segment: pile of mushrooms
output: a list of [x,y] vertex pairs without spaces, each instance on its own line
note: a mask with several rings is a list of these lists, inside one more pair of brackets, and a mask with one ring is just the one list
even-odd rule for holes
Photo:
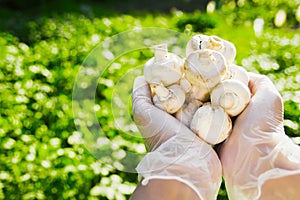
[[155,106],[171,114],[188,127],[203,140],[210,144],[214,145],[222,142],[230,135],[232,128],[232,118],[238,116],[245,108],[249,102],[251,95],[248,86],[249,78],[245,69],[234,64],[236,53],[236,49],[233,44],[216,36],[199,35],[201,34],[192,37],[188,42],[186,48],[186,58],[181,58],[173,53],[168,52],[167,44],[161,44],[154,46],[154,57],[147,61],[144,67],[144,74],[145,80],[149,83],[153,96],[153,102]]

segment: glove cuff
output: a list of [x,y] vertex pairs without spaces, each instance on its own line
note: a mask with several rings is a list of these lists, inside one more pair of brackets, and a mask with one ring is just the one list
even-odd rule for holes
[[181,135],[176,135],[165,142],[152,152],[150,152],[144,157],[136,168],[138,172],[144,179],[142,184],[147,184],[148,181],[152,179],[175,179],[187,185],[196,192],[200,199],[216,199],[221,182],[222,173],[221,164],[215,152],[209,145],[202,141],[197,137],[192,138]]

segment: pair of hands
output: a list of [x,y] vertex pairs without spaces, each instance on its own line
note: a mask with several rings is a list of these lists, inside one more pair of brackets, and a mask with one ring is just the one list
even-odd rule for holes
[[[281,96],[271,81],[265,76],[252,73],[249,73],[250,80],[249,85],[252,95],[251,101],[246,108],[235,120],[232,133],[226,141],[215,150],[199,138],[188,128],[172,116],[154,106],[151,99],[151,92],[149,87],[143,77],[137,77],[134,84],[133,97],[133,104],[134,118],[137,125],[142,134],[147,150],[151,152],[146,156],[137,169],[145,178],[150,177],[158,178],[169,177],[178,178],[183,182],[193,188],[201,199],[215,199],[221,182],[223,173],[228,194],[231,199],[257,199],[262,196],[271,194],[269,190],[273,189],[279,184],[273,183],[267,184],[267,188],[264,186],[271,180],[283,178],[289,176],[300,174],[300,148],[296,145],[284,134],[283,121],[283,104]],[[281,183],[288,183],[292,180],[285,180]],[[280,195],[280,194],[273,191],[272,195]],[[295,191],[289,191],[294,195]]]

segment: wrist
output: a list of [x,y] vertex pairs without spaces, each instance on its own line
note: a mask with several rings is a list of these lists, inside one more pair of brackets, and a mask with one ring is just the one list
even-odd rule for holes
[[157,179],[164,180],[175,180],[189,186],[198,195],[200,199],[215,199],[217,195],[221,182],[222,171],[220,162],[214,150],[208,145],[195,136],[194,138],[190,139],[185,135],[176,135],[165,142],[152,152],[149,152],[141,161],[137,168],[138,173],[144,178],[142,183],[145,184],[151,180]]

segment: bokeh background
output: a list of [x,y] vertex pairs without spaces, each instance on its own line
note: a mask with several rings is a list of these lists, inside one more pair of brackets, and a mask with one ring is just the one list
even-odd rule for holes
[[[285,131],[296,143],[300,144],[300,51],[300,0],[221,0],[217,1],[185,0],[164,1],[158,0],[122,0],[111,1],[107,0],[67,0],[63,1],[57,0],[50,1],[42,0],[0,0],[0,173],[0,199],[128,199],[138,182],[138,174],[123,171],[122,161],[126,156],[127,151],[145,153],[142,138],[126,136],[126,127],[116,126],[112,106],[114,87],[129,70],[136,66],[142,66],[153,54],[150,49],[132,52],[112,60],[110,65],[98,81],[93,107],[105,136],[113,145],[114,153],[97,159],[84,146],[82,133],[76,129],[76,124],[72,110],[72,93],[77,74],[86,58],[95,47],[116,34],[139,28],[154,27],[171,29],[187,35],[198,33],[217,35],[234,43],[237,49],[236,63],[253,72],[264,74],[271,78],[283,97],[285,109]],[[217,199],[228,199],[223,183]],[[131,112],[129,103],[123,106],[125,111]],[[101,147],[106,141],[100,138],[98,142]],[[107,160],[113,160],[111,165],[106,165]],[[142,74],[140,69],[135,75]]]

